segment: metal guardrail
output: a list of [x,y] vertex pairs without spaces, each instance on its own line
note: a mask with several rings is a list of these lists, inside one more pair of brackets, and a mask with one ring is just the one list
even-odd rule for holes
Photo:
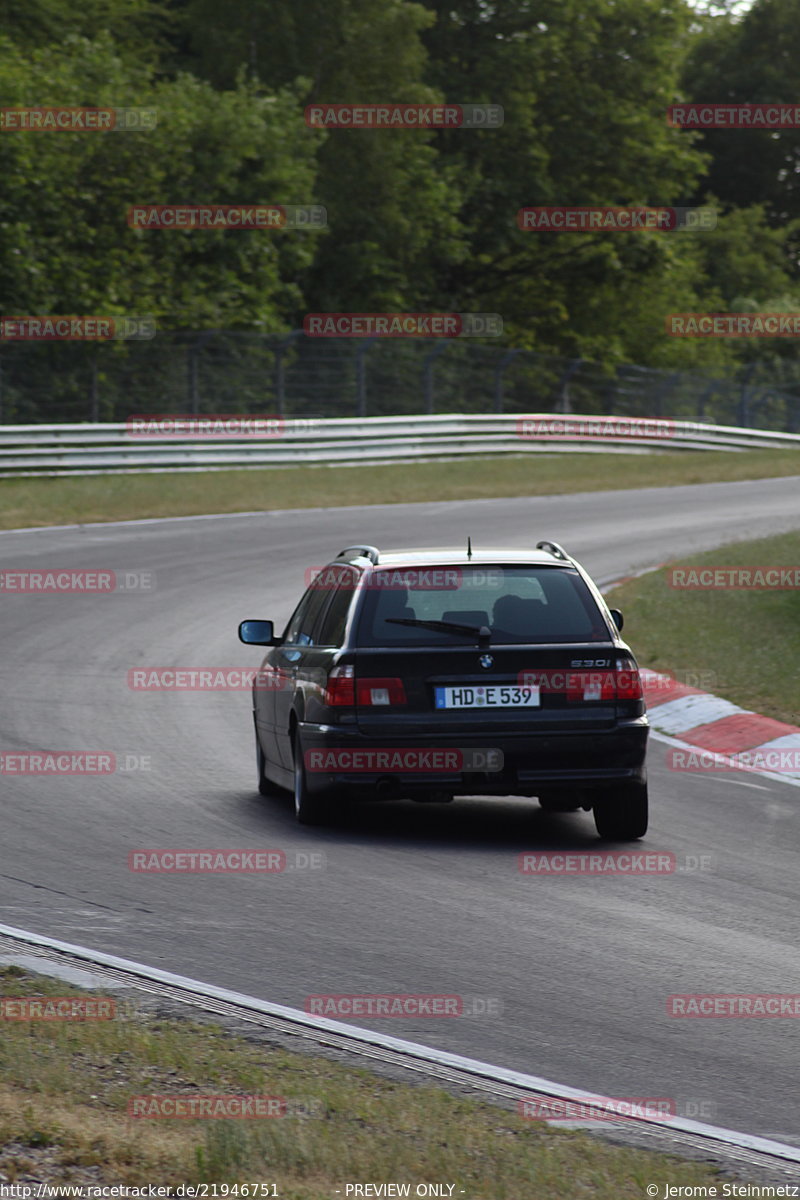
[[[276,421],[274,436],[183,434],[134,434],[128,424],[0,425],[0,476],[103,474],[111,472],[199,471],[361,462],[418,461],[476,455],[516,455],[528,453],[580,452],[641,454],[669,450],[717,450],[735,452],[747,449],[800,447],[800,434],[650,418],[531,413],[512,415],[447,415]],[[255,421],[259,418],[230,414],[228,421]]]

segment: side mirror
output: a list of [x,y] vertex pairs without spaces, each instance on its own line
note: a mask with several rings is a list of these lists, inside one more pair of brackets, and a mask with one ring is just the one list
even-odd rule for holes
[[239,639],[245,644],[270,646],[278,644],[278,639],[275,639],[273,622],[269,620],[246,620],[240,623],[238,630]]
[[624,623],[623,613],[617,609],[611,609],[610,614],[618,631],[622,630]]

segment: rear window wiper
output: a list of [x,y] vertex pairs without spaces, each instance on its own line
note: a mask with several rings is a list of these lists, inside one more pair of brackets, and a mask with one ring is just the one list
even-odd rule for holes
[[476,626],[447,621],[412,618],[385,618],[385,623],[391,623],[405,626],[426,628],[436,632],[440,631],[464,634],[488,642],[492,631],[486,626]]

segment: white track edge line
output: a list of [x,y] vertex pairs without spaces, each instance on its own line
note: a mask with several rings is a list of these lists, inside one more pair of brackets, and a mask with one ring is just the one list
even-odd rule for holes
[[[308,1028],[336,1033],[357,1041],[402,1053],[433,1064],[451,1067],[482,1078],[589,1105],[605,1102],[608,1098],[535,1076],[511,1070],[322,1017],[314,1017],[300,1010],[268,1002],[122,958],[0,924],[0,934],[13,940],[65,953],[89,962],[137,975],[148,980],[158,982],[275,1017],[281,1017]],[[734,1147],[800,1163],[800,1147],[683,1118],[636,1117],[637,1126],[651,1125],[667,1131],[675,1131],[714,1140]]]

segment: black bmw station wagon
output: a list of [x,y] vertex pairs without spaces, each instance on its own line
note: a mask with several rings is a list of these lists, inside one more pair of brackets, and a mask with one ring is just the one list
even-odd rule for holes
[[350,546],[317,572],[280,637],[269,620],[245,620],[238,629],[243,643],[270,647],[254,681],[253,702],[259,791],[266,795],[283,788],[293,791],[298,820],[305,824],[325,823],[345,800],[395,798],[445,802],[459,795],[536,797],[550,811],[593,810],[597,833],[608,839],[633,840],[645,834],[649,815],[645,767],[648,724],[636,660],[621,636],[622,614],[609,608],[585,570],[557,543],[539,541],[535,551],[419,551],[384,553],[371,546]]

